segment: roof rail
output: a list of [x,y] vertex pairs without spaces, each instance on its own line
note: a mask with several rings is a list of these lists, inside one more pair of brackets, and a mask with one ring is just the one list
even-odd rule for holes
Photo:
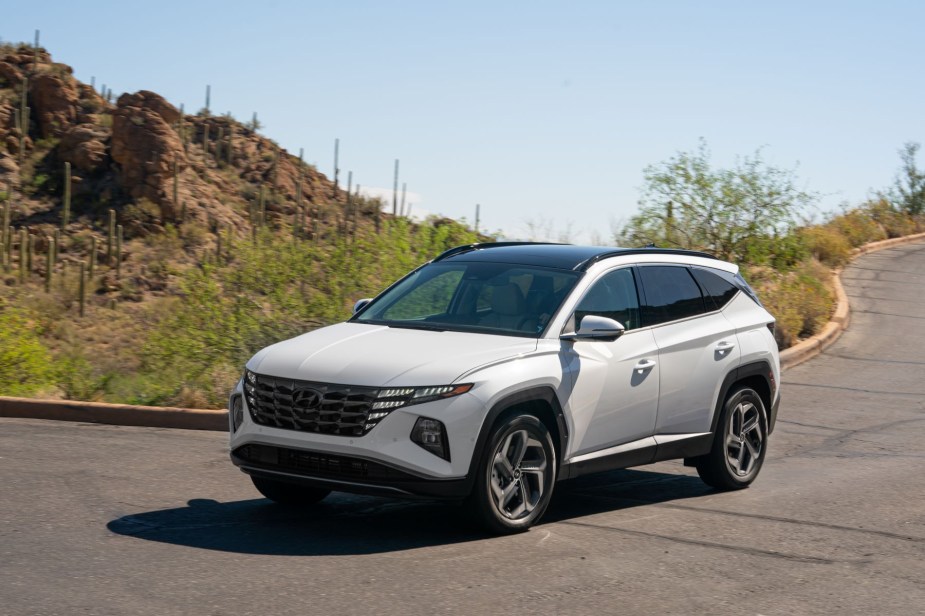
[[476,243],[458,246],[449,249],[434,258],[431,262],[437,262],[453,256],[476,250],[514,246],[529,245],[562,245],[554,242],[539,242],[517,241],[509,242],[496,242]]
[[585,271],[594,264],[602,260],[613,257],[637,254],[660,254],[679,255],[694,256],[712,259],[717,259],[717,257],[708,253],[697,251],[681,249],[675,249],[648,247],[634,249],[617,249],[613,251],[606,252],[595,255],[576,265],[573,269],[576,271]]

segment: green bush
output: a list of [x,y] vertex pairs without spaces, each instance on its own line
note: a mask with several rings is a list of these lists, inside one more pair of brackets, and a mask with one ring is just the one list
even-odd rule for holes
[[51,386],[54,378],[51,356],[41,340],[41,328],[35,317],[0,300],[0,395],[13,396],[24,396],[36,393]]
[[858,247],[870,242],[886,239],[886,234],[879,224],[868,213],[861,209],[853,209],[832,219],[825,226],[835,231],[845,238],[851,247]]
[[839,267],[847,263],[851,256],[852,247],[848,240],[836,229],[824,225],[807,227],[800,229],[799,233],[810,254],[820,262],[830,267]]
[[829,319],[835,307],[835,296],[830,284],[831,273],[826,267],[815,261],[807,261],[791,272],[782,272],[766,269],[757,272],[753,269],[746,272],[765,306],[776,319],[775,335],[781,348],[789,347],[799,340],[815,334]]
[[916,223],[915,219],[904,212],[895,209],[889,202],[884,199],[870,202],[863,208],[866,212],[883,230],[887,238],[891,238],[900,237],[914,233],[918,231],[920,227]]

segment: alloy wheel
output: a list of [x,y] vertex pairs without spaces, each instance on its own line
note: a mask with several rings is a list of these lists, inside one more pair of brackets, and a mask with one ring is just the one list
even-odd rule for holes
[[760,458],[764,441],[764,435],[762,430],[760,409],[750,401],[741,401],[729,414],[726,438],[726,461],[731,471],[738,477],[746,477],[753,472]]
[[500,443],[493,455],[490,470],[490,489],[494,506],[505,518],[516,520],[528,516],[540,503],[543,498],[548,461],[543,445],[526,430],[516,430],[507,435]]

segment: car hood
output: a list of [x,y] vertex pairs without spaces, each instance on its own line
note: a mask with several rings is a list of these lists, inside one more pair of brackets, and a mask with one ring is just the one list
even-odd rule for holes
[[247,368],[260,374],[300,380],[370,386],[413,386],[451,384],[463,374],[479,367],[499,362],[535,351],[537,339],[508,336],[444,331],[430,331],[346,322],[322,328],[263,349],[248,362]]

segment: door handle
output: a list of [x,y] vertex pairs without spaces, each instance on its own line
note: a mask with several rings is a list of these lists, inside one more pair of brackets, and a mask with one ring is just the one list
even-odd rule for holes
[[718,351],[724,352],[733,349],[736,344],[728,341],[722,341],[717,344],[715,348]]
[[638,374],[642,374],[646,371],[650,370],[656,365],[656,361],[645,359],[639,361],[634,368]]

